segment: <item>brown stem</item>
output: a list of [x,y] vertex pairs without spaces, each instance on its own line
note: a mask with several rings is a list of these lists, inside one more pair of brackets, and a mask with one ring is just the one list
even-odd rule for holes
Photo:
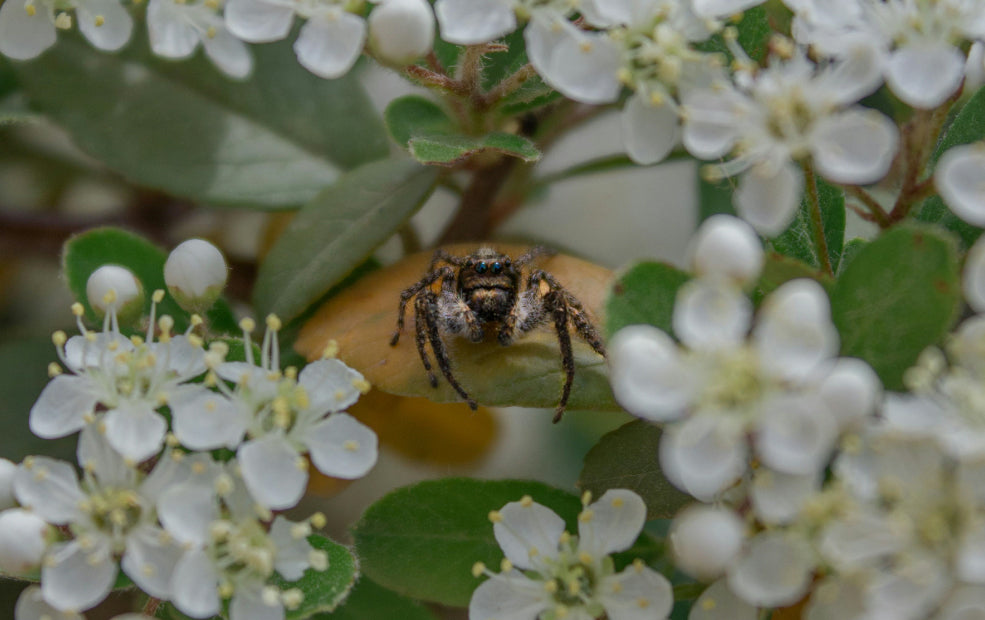
[[493,228],[492,210],[491,206],[500,190],[519,160],[511,157],[502,157],[495,164],[475,171],[470,183],[464,192],[457,213],[447,227],[439,240],[439,245],[464,241],[479,241],[489,237]]
[[426,86],[428,86],[451,93],[461,97],[466,97],[470,94],[468,89],[461,81],[453,79],[445,75],[417,65],[408,65],[404,70],[408,77]]
[[149,597],[145,605],[142,614],[153,617],[156,613],[162,601],[160,599],[153,597]]
[[815,247],[819,258],[821,268],[826,274],[834,276],[829,250],[824,232],[823,221],[817,183],[812,164],[809,160],[805,160],[802,165],[805,176],[807,193],[810,209],[810,216]]
[[860,213],[867,220],[876,222],[881,229],[889,228],[891,221],[889,215],[883,208],[880,203],[861,187],[849,185],[845,187],[846,191],[861,202],[868,210],[868,217]]
[[481,97],[481,109],[487,109],[495,105],[503,99],[521,88],[525,83],[536,75],[536,71],[531,64],[527,64],[503,80],[492,89]]

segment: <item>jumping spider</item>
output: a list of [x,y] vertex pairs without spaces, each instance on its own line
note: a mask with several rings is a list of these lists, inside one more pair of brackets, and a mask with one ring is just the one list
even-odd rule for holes
[[[464,257],[452,255],[440,249],[435,252],[426,273],[419,281],[402,292],[399,303],[397,325],[390,344],[396,346],[403,329],[406,306],[414,298],[416,341],[418,352],[433,388],[438,385],[426,347],[429,343],[439,369],[449,383],[474,411],[478,406],[453,375],[442,334],[465,334],[473,343],[484,340],[486,325],[495,328],[500,345],[508,346],[519,336],[536,328],[548,319],[552,319],[558,338],[565,381],[553,421],[558,422],[564,413],[573,382],[575,367],[569,331],[570,326],[600,355],[606,356],[602,340],[580,302],[549,273],[536,268],[523,280],[523,267],[539,257],[553,255],[554,251],[544,247],[536,247],[514,259],[486,246]],[[440,280],[440,292],[432,291],[432,285]]]

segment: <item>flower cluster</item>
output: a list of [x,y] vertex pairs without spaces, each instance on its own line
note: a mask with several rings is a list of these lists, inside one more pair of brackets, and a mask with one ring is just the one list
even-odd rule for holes
[[[113,265],[98,268],[88,280],[87,295],[91,306],[105,314],[101,332],[90,331],[83,324],[84,306],[72,306],[81,333],[70,338],[58,331],[53,337],[61,363],[50,366],[52,378],[30,412],[31,431],[46,439],[78,433],[79,476],[73,464],[44,456],[27,457],[20,465],[0,460],[0,571],[22,576],[40,569],[41,586],[24,591],[16,618],[73,617],[101,602],[118,583],[120,571],[150,597],[167,601],[192,618],[218,615],[226,602],[232,619],[279,618],[303,601],[302,590],[272,585],[275,574],[289,582],[299,580],[307,569],[325,570],[328,556],[307,542],[313,528],[325,524],[323,515],[295,523],[271,512],[297,505],[307,482],[308,457],[325,474],[348,479],[362,476],[376,463],[376,435],[344,412],[369,386],[360,374],[335,359],[321,359],[300,370],[279,368],[278,319],[270,316],[257,361],[250,337],[253,321],[242,320],[244,361],[228,360],[231,341],[206,339],[194,332],[207,327],[199,314],[192,315],[186,333],[173,335],[174,319],[155,316],[165,292],[154,292],[144,336],[123,334],[123,316],[138,318],[143,307],[142,286],[129,270]],[[215,301],[227,275],[223,257],[211,244],[196,239],[177,248],[166,263],[165,278],[176,300],[188,307],[207,309]]]

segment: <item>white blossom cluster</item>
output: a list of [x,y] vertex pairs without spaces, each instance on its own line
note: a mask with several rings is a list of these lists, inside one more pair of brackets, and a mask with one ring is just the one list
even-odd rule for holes
[[668,580],[638,560],[616,573],[611,554],[629,549],[640,535],[646,518],[646,505],[633,491],[614,489],[605,492],[597,501],[590,503],[590,493],[583,497],[583,510],[578,516],[578,536],[566,532],[564,520],[550,509],[526,496],[490,514],[495,537],[505,556],[499,573],[490,572],[481,562],[474,566],[473,575],[489,577],[473,593],[469,607],[469,620],[537,619],[558,620],[565,618],[583,620],[605,617],[623,620],[661,620],[667,618],[673,606],[673,592]]
[[[321,514],[296,523],[272,512],[296,506],[307,484],[308,457],[324,474],[349,479],[361,477],[376,463],[377,439],[372,431],[344,412],[369,386],[362,376],[336,359],[321,359],[300,370],[279,368],[277,318],[269,317],[258,361],[254,356],[251,320],[241,321],[245,361],[227,361],[230,341],[214,340],[206,351],[204,339],[193,332],[205,321],[193,313],[187,333],[174,335],[171,316],[154,317],[164,291],[155,291],[145,336],[126,336],[121,330],[121,317],[141,313],[144,298],[139,281],[127,269],[111,265],[98,268],[88,280],[87,295],[91,305],[105,314],[101,332],[86,329],[82,304],[72,306],[81,333],[70,338],[58,331],[53,337],[61,364],[51,364],[51,380],[30,411],[30,429],[43,439],[78,434],[77,465],[43,456],[28,457],[19,465],[0,459],[0,572],[24,577],[40,573],[40,586],[27,589],[17,606],[16,619],[73,618],[102,601],[123,576],[158,601],[170,601],[182,612],[197,619],[217,615],[226,605],[234,620],[276,620],[303,601],[301,589],[276,587],[270,580],[276,573],[289,582],[299,580],[307,569],[325,570],[328,556],[307,542],[313,528],[325,524]],[[165,278],[176,300],[188,307],[209,308],[226,280],[226,265],[219,251],[202,240],[193,240],[179,246],[166,261]]]

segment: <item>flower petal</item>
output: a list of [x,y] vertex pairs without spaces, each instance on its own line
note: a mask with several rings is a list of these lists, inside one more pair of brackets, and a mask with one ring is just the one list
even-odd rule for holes
[[141,403],[129,408],[117,408],[106,414],[103,419],[106,429],[106,436],[111,446],[125,458],[135,463],[141,462],[157,454],[162,446],[168,425],[164,417],[142,403]]
[[370,429],[348,414],[337,413],[309,428],[302,439],[309,450],[311,458],[318,470],[327,475],[347,479],[355,479],[364,475],[376,464],[378,453],[378,442],[376,434]]
[[253,58],[246,44],[234,36],[226,28],[217,28],[212,36],[207,36],[202,39],[204,50],[212,62],[224,73],[232,78],[241,79],[245,78],[251,73],[253,66]]
[[794,603],[805,593],[810,582],[813,565],[810,547],[802,540],[778,531],[760,534],[751,541],[748,549],[729,568],[727,580],[731,589],[749,604],[764,607],[777,607]]
[[18,620],[86,620],[81,614],[69,611],[63,612],[56,609],[44,601],[40,587],[32,585],[24,589],[18,598],[14,612],[14,617]]
[[830,303],[824,290],[816,281],[808,279],[797,279],[785,283],[778,288],[764,301],[757,324],[753,332],[753,337],[763,368],[774,376],[794,380],[803,380],[820,370],[821,364],[835,356],[839,348],[838,333],[830,318]]
[[837,183],[858,185],[876,182],[886,175],[895,157],[899,139],[897,127],[891,120],[880,112],[856,107],[840,113],[826,116],[816,122],[811,133],[812,154],[818,171],[822,176]]
[[297,504],[304,492],[308,477],[304,461],[285,438],[275,435],[269,435],[243,443],[236,452],[245,484],[256,501],[266,507],[277,510],[290,508]]
[[660,462],[668,479],[681,489],[701,500],[707,500],[734,483],[745,472],[747,451],[741,427],[722,424],[718,415],[694,415],[682,423],[668,427],[662,437],[659,450]]
[[247,588],[239,587],[234,594],[230,603],[230,620],[284,620],[284,608],[279,602],[272,605],[268,603],[262,595],[261,587],[253,588]]
[[725,579],[720,579],[707,588],[694,603],[688,620],[756,620],[758,616],[758,609],[736,596],[728,587]]
[[182,10],[186,7],[175,4],[174,0],[150,0],[147,7],[146,19],[151,48],[156,55],[168,58],[186,58],[194,52],[200,41],[198,33],[192,24],[182,16]]
[[[980,313],[985,312],[985,237],[980,237],[972,246],[967,255],[962,275],[962,289],[966,300],[971,308]],[[983,212],[985,212],[985,203],[983,203]],[[985,173],[985,167],[982,172]]]
[[755,473],[750,494],[754,510],[760,521],[766,524],[780,524],[787,523],[795,519],[805,504],[821,487],[819,474],[796,475],[773,471],[761,466]]
[[48,383],[31,409],[29,415],[29,426],[32,433],[44,439],[49,439],[66,436],[79,430],[85,425],[85,418],[94,411],[98,398],[89,380],[84,377],[65,374],[56,377]]
[[136,527],[126,538],[126,550],[122,559],[121,567],[140,589],[152,596],[166,600],[171,596],[171,580],[175,566],[182,555],[182,550],[166,532],[158,527],[149,524]]
[[107,51],[115,51],[120,49],[129,41],[133,26],[132,18],[127,10],[122,6],[118,0],[78,0],[76,15],[79,29],[94,47]]
[[42,3],[40,7],[32,2],[33,14],[28,12],[26,0],[7,0],[0,7],[0,53],[15,60],[28,60],[38,56],[56,42],[56,29],[50,13]]
[[642,165],[648,165],[660,162],[670,153],[677,144],[680,133],[680,125],[677,113],[668,103],[651,104],[644,102],[641,96],[637,94],[630,98],[624,106],[621,117],[623,140],[628,154],[635,163]]
[[654,421],[665,421],[676,419],[682,415],[692,396],[692,377],[678,353],[677,345],[668,335],[656,328],[648,325],[632,325],[619,330],[608,344],[608,357],[613,394],[621,406],[634,415]]
[[210,526],[219,516],[218,500],[213,490],[208,486],[202,484],[186,483],[170,487],[161,494],[157,502],[158,517],[165,530],[179,542],[197,546],[204,546],[210,541]]
[[69,463],[42,456],[36,456],[25,459],[14,479],[14,489],[17,499],[23,507],[30,509],[46,521],[56,525],[68,524],[81,516],[79,505],[86,498],[80,488],[75,470]]
[[366,25],[361,17],[336,9],[330,9],[324,13],[314,16],[303,26],[294,46],[299,62],[312,73],[321,77],[331,79],[340,77],[348,72],[361,53],[366,34]]
[[562,518],[545,506],[525,498],[517,502],[511,502],[498,511],[499,519],[494,521],[494,535],[507,559],[520,569],[536,569],[541,563],[541,559],[556,557],[561,536],[565,530],[565,524]]
[[256,43],[276,41],[285,38],[290,31],[294,16],[294,11],[291,6],[279,3],[262,0],[231,0],[225,5],[224,12],[227,27],[232,34],[244,41]]
[[343,411],[355,403],[361,394],[358,386],[365,381],[363,375],[337,359],[324,359],[308,364],[299,374],[297,383],[305,389],[309,402],[308,410],[320,413]]
[[579,551],[588,552],[594,559],[627,549],[633,545],[640,533],[646,520],[646,506],[641,497],[632,491],[624,489],[609,489],[599,499],[588,506],[579,516]]
[[269,536],[276,549],[275,569],[286,581],[295,581],[301,578],[310,564],[309,560],[312,549],[305,536],[296,536],[295,531],[297,524],[278,515],[271,526]]
[[833,450],[838,430],[836,420],[817,397],[802,395],[777,396],[764,403],[756,439],[756,450],[763,463],[780,472],[797,475],[818,475],[826,465]]
[[217,574],[211,560],[204,550],[194,549],[185,553],[175,568],[171,583],[172,601],[181,612],[196,618],[206,618],[218,614],[220,610],[219,586]]
[[985,148],[978,144],[953,147],[941,156],[935,174],[935,184],[946,204],[960,219],[977,226],[985,226]]
[[88,545],[83,545],[79,539],[56,545],[48,554],[43,565],[41,576],[41,588],[45,601],[57,609],[74,611],[89,609],[101,601],[109,594],[116,579],[118,568],[112,556],[108,538],[99,537],[90,538]]
[[684,109],[684,121],[681,138],[684,146],[694,157],[707,160],[717,159],[729,153],[737,140],[742,106],[738,95],[727,91],[695,88],[684,93],[682,102]]
[[727,282],[701,278],[686,283],[679,289],[673,315],[674,334],[690,349],[717,350],[733,348],[745,341],[752,317],[752,304],[741,289]]
[[684,509],[673,521],[668,539],[672,546],[675,563],[681,570],[702,580],[711,580],[723,575],[727,567],[738,553],[744,541],[746,527],[741,518],[731,508],[699,504],[694,504]]
[[618,79],[618,70],[622,63],[621,53],[616,44],[603,33],[587,33],[578,30],[565,20],[561,20],[563,27],[570,30],[569,35],[558,40],[551,53],[547,66],[537,68],[547,83],[566,96],[580,102],[590,104],[602,104],[615,101],[621,92],[622,86]]
[[224,447],[235,449],[243,438],[248,422],[248,413],[236,403],[218,393],[204,389],[171,401],[172,422],[174,433],[183,446],[193,450],[209,450]]
[[470,600],[468,616],[470,620],[536,620],[542,612],[550,607],[551,599],[540,583],[533,581],[518,571],[495,575],[483,583],[474,591]]
[[618,574],[605,577],[599,585],[598,600],[605,609],[608,620],[651,620],[655,618],[666,618],[672,610],[674,601],[672,586],[664,576],[645,566],[630,565]]
[[739,188],[733,196],[733,202],[739,215],[748,222],[760,233],[767,236],[774,236],[784,231],[793,219],[800,201],[803,178],[799,170],[792,164],[787,164],[775,171],[765,166],[755,166],[742,175]]
[[440,26],[441,38],[447,42],[464,45],[468,45],[487,42],[501,37],[515,30],[517,25],[511,2],[507,0],[437,0],[434,5],[435,14]]
[[946,42],[928,39],[909,43],[897,49],[891,56],[886,67],[886,82],[890,89],[902,100],[913,107],[928,109],[939,106],[958,89],[964,76],[965,56],[960,50]]

